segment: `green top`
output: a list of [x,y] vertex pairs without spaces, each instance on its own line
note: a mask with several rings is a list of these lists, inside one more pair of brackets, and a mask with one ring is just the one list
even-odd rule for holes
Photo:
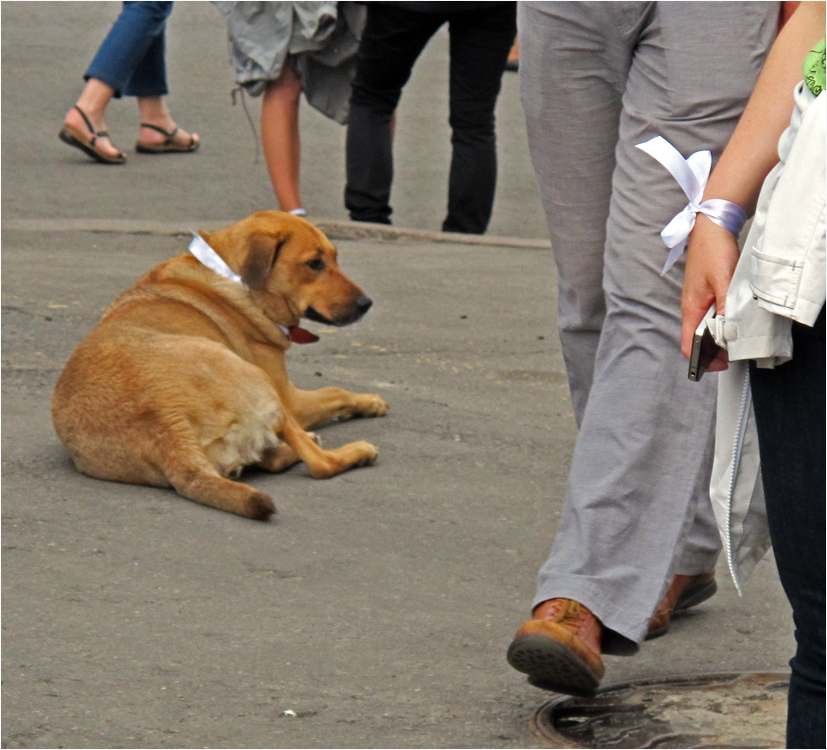
[[818,96],[827,86],[825,82],[825,41],[823,38],[808,55],[805,60],[803,68],[803,74],[805,83],[814,95]]

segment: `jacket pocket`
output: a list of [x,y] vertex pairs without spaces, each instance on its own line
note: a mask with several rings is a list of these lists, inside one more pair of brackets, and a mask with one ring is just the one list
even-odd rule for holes
[[764,253],[753,247],[750,259],[750,269],[749,278],[751,290],[756,297],[776,305],[791,309],[795,307],[801,281],[804,264],[802,260],[785,258]]

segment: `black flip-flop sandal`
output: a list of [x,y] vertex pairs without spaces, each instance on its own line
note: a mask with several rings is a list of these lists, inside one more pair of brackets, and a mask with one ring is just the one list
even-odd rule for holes
[[167,131],[159,126],[147,123],[141,123],[140,127],[152,129],[160,133],[166,137],[165,141],[156,143],[138,140],[136,143],[136,151],[143,153],[157,154],[164,153],[183,153],[196,151],[200,144],[200,138],[197,138],[194,134],[190,134],[189,143],[183,144],[176,143],[174,139],[179,130],[178,126],[171,132]]
[[109,164],[123,164],[126,160],[126,154],[120,151],[115,155],[105,152],[95,145],[100,137],[110,137],[107,131],[96,131],[88,117],[76,104],[73,108],[80,114],[89,130],[91,137],[87,136],[72,125],[65,123],[59,134],[59,138],[65,143],[81,150],[89,156],[100,163]]

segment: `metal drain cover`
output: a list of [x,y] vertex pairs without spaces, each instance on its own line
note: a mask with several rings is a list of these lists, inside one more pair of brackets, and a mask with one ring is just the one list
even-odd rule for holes
[[745,673],[744,672],[678,676],[605,685],[592,700],[560,696],[540,707],[532,719],[532,730],[555,748],[784,748],[789,672]]

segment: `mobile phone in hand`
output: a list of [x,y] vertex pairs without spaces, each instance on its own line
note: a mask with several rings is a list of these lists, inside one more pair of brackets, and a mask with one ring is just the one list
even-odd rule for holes
[[713,303],[696,329],[693,338],[692,348],[689,363],[688,378],[693,381],[699,381],[720,350],[720,347],[716,344],[707,324],[716,314],[716,307]]

